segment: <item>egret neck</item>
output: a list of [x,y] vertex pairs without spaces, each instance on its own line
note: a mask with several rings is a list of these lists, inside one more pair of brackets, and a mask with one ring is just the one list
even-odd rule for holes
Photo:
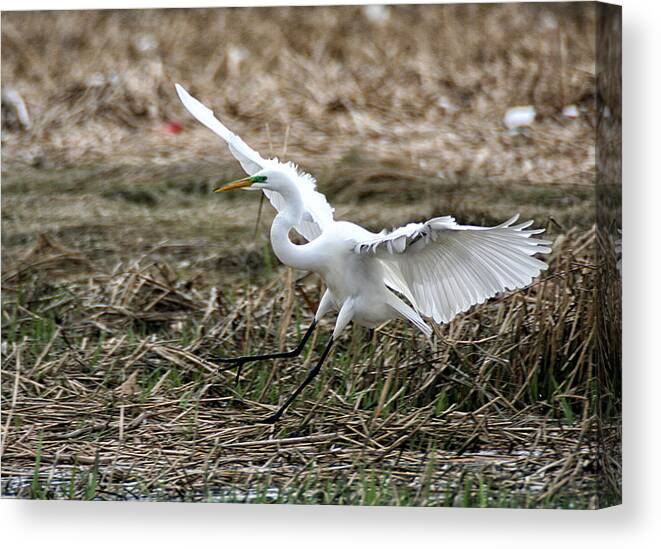
[[293,187],[280,191],[285,200],[286,206],[275,218],[272,224],[270,235],[272,247],[276,255],[281,262],[291,267],[302,270],[313,270],[311,267],[311,262],[305,249],[309,244],[299,245],[295,244],[290,240],[289,235],[290,230],[300,223],[304,215],[304,205],[299,191]]

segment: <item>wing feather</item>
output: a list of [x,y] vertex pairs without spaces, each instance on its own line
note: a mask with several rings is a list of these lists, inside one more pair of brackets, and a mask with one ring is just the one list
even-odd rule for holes
[[530,229],[532,220],[515,225],[518,215],[494,227],[459,225],[449,215],[420,223],[414,223],[358,241],[353,252],[360,254],[374,254],[384,267],[386,285],[406,296],[418,312],[442,323],[448,322],[456,315],[503,291],[525,287],[548,266],[533,255],[540,253],[551,253],[550,241],[532,238],[544,229]]
[[[237,135],[233,133],[216,118],[212,110],[193,97],[180,84],[175,84],[176,91],[183,104],[192,116],[227,142],[231,153],[240,163],[245,172],[249,175],[253,175],[263,169],[274,168],[287,172],[292,179],[297,182],[303,201],[306,214],[304,218],[295,228],[303,237],[310,241],[318,237],[326,226],[333,221],[333,210],[328,203],[324,195],[316,191],[316,181],[312,176],[300,170],[291,162],[283,163],[276,158],[272,159],[265,159],[257,152],[250,147]],[[272,191],[264,190],[265,194],[275,209],[280,212],[286,205],[284,198],[278,193]]]
[[247,174],[252,175],[265,167],[265,160],[255,151],[246,144],[240,137],[233,133],[220,122],[215,116],[212,110],[207,107],[198,100],[190,95],[178,82],[175,86],[178,95],[183,104],[192,116],[227,142],[231,153],[240,163]]

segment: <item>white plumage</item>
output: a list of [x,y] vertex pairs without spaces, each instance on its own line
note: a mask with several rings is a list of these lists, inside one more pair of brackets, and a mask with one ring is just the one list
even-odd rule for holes
[[[295,228],[301,235],[309,241],[320,235],[322,231],[333,219],[333,210],[329,205],[324,195],[316,191],[316,181],[312,176],[299,170],[297,166],[290,162],[282,163],[277,158],[271,159],[265,159],[258,153],[252,149],[238,136],[225,127],[214,115],[212,111],[192,96],[180,84],[175,84],[177,92],[182,102],[189,112],[199,121],[227,142],[233,156],[239,161],[245,172],[249,175],[253,175],[262,170],[268,168],[280,169],[296,182],[305,204],[307,215]],[[281,195],[265,189],[265,194],[276,210],[281,211],[285,206]]]
[[411,224],[357,243],[355,248],[358,253],[372,254],[386,265],[386,284],[407,297],[418,311],[439,323],[449,322],[456,314],[463,312],[504,290],[512,290],[527,286],[547,265],[532,255],[551,252],[548,241],[529,238],[533,235],[541,233],[544,229],[528,229],[533,222],[529,221],[515,226],[517,215],[496,227],[481,227],[457,224],[453,217],[447,216],[432,219],[424,223]]
[[[457,224],[453,217],[447,216],[431,219],[424,223],[414,223],[378,234],[367,231],[361,227],[343,222],[342,230],[335,233],[350,244],[345,251],[365,258],[366,262],[376,262],[382,271],[384,284],[404,296],[417,312],[439,323],[449,322],[452,318],[502,291],[525,287],[547,266],[533,254],[551,252],[549,241],[532,238],[544,229],[530,229],[532,220],[516,225],[517,215],[495,227],[482,227]],[[333,211],[324,196],[316,190],[316,182],[312,176],[299,170],[294,164],[264,158],[223,125],[206,106],[193,97],[181,85],[175,84],[178,94],[184,105],[194,117],[226,141],[232,153],[249,176],[265,171],[278,171],[299,191],[302,202],[303,214],[292,227],[311,243],[325,232],[330,235],[338,223],[333,220]],[[287,200],[281,192],[261,188],[278,212],[286,212]],[[347,298],[339,288],[333,293],[335,307],[339,309]],[[321,252],[316,244],[306,251],[301,245],[299,252]],[[343,275],[350,278],[357,274],[349,271]],[[371,288],[362,288],[361,292],[370,292]]]
[[[458,314],[502,291],[525,287],[548,266],[534,254],[551,252],[550,242],[533,237],[544,229],[530,229],[533,220],[516,225],[518,215],[494,227],[459,225],[451,216],[439,217],[420,223],[412,223],[388,232],[374,233],[350,222],[334,220],[332,209],[323,195],[317,191],[315,179],[292,164],[263,158],[217,120],[211,111],[177,84],[176,89],[184,105],[192,115],[227,142],[231,152],[239,161],[249,177],[216,190],[223,191],[235,188],[263,191],[278,212],[271,228],[271,243],[278,258],[289,266],[318,273],[325,281],[327,289],[321,299],[311,331],[322,316],[332,309],[339,311],[334,331],[323,361],[331,344],[350,321],[372,328],[390,319],[403,318],[429,336],[432,330],[423,317],[445,324]],[[290,229],[296,229],[309,243],[297,246],[289,238]],[[294,355],[281,354],[231,359],[241,364],[250,360]],[[312,377],[307,380],[271,419],[276,419]]]

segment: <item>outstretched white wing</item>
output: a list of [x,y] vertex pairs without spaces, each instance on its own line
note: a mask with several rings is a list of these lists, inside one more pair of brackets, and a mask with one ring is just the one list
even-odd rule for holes
[[[238,136],[225,127],[215,116],[212,110],[193,97],[180,84],[174,84],[180,99],[188,111],[199,121],[227,142],[231,153],[241,164],[247,174],[252,175],[265,168],[276,168],[289,172],[290,177],[297,182],[302,196],[306,213],[303,220],[295,227],[298,232],[309,241],[313,240],[320,235],[326,225],[333,221],[333,210],[325,199],[324,195],[316,191],[316,180],[310,175],[301,171],[291,162],[283,163],[276,158],[272,159],[265,159],[258,153],[251,148]],[[263,191],[271,203],[279,212],[286,204],[280,194],[270,191]]]
[[265,160],[255,151],[246,144],[240,137],[233,133],[220,122],[214,115],[213,111],[189,94],[182,86],[177,83],[175,87],[180,99],[188,111],[200,122],[226,141],[232,154],[241,164],[243,168],[248,175],[252,175],[265,167]]
[[530,237],[545,229],[528,229],[534,221],[513,225],[519,219],[517,215],[495,227],[459,226],[451,216],[435,218],[423,223],[414,223],[358,242],[353,250],[360,254],[374,254],[384,265],[387,285],[407,297],[419,312],[439,323],[447,323],[456,315],[502,291],[525,287],[548,266],[544,262],[531,256],[537,253],[551,253],[550,242]]

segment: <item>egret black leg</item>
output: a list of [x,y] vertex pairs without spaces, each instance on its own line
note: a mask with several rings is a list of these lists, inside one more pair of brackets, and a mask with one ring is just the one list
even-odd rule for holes
[[316,327],[316,320],[313,320],[297,347],[290,351],[280,352],[268,354],[243,356],[227,358],[223,357],[215,357],[213,358],[219,362],[238,366],[239,372],[243,364],[251,362],[269,359],[284,358],[291,358],[300,355],[304,348],[307,341]]
[[313,320],[312,324],[310,325],[299,344],[292,350],[288,351],[257,355],[251,355],[235,357],[213,357],[220,362],[234,364],[243,364],[249,362],[271,359],[282,358],[289,358],[297,356],[302,352],[307,341],[316,327],[316,320]]
[[316,376],[319,372],[326,358],[329,353],[334,342],[333,336],[331,337],[318,362],[308,373],[304,381],[275,413],[267,418],[258,422],[261,423],[271,424],[277,422],[288,407],[295,399]]

